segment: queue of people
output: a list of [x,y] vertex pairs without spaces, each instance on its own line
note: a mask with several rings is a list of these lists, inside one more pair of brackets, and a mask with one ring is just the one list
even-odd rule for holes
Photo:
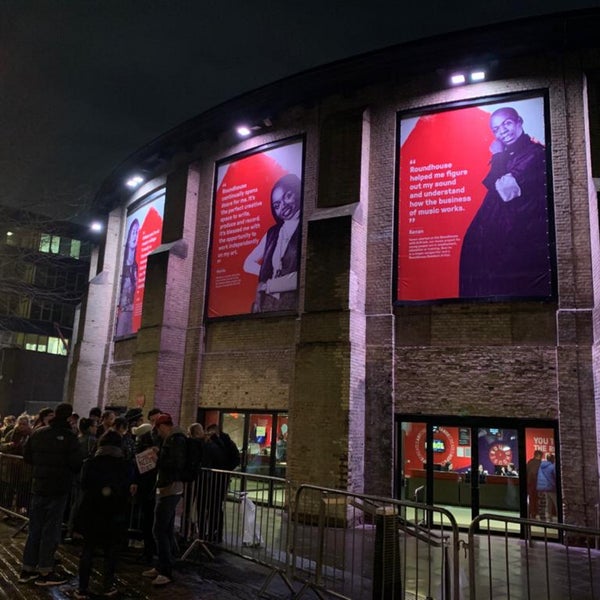
[[[95,552],[100,549],[103,555],[103,596],[109,598],[118,595],[115,579],[120,553],[126,540],[132,505],[136,506],[140,516],[143,550],[138,562],[148,567],[140,574],[151,579],[154,586],[163,586],[173,582],[173,569],[178,551],[175,536],[175,514],[184,492],[184,482],[190,481],[190,455],[194,455],[193,476],[195,481],[201,467],[230,470],[239,465],[239,451],[229,436],[212,424],[205,432],[201,424],[192,425],[187,434],[174,423],[171,416],[155,408],[148,413],[148,422],[144,423],[142,409],[130,408],[123,416],[93,408],[87,418],[74,417],[71,404],[60,404],[53,410],[42,410],[33,422],[29,415],[4,419],[0,451],[17,451],[31,467],[32,476],[23,495],[30,501],[24,511],[30,519],[19,583],[33,583],[38,586],[62,585],[73,576],[56,564],[55,555],[66,522],[66,541],[82,545],[79,566],[79,585],[72,597],[83,600],[90,597],[90,580]],[[200,485],[196,486],[195,511],[199,538],[220,543],[223,535],[223,505],[229,484],[228,474],[207,472]],[[9,494],[19,505],[19,492],[2,483],[2,494]]]

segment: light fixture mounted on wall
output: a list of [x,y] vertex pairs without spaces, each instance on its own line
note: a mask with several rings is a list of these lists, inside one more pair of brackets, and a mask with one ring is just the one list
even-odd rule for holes
[[252,124],[246,123],[238,125],[235,129],[238,136],[243,137],[247,137],[264,129],[272,127],[272,122],[270,118],[264,118],[260,123],[256,123]]
[[467,74],[460,72],[455,73],[450,76],[450,82],[452,86],[462,85],[467,83],[475,83],[485,81],[486,77],[485,71],[479,69],[471,71]]
[[144,178],[138,175],[135,175],[131,177],[126,181],[126,184],[129,188],[134,189],[138,187],[144,182]]

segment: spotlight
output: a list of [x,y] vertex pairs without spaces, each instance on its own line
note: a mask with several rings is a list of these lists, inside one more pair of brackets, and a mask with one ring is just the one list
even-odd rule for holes
[[136,176],[132,176],[129,180],[126,181],[126,185],[131,188],[137,188],[144,180],[141,176],[137,175]]
[[470,77],[471,82],[480,82],[485,80],[486,76],[486,75],[484,71],[475,71],[471,72]]
[[102,231],[103,227],[101,223],[97,221],[96,221],[91,224],[90,229],[95,232],[99,232]]
[[236,132],[237,132],[239,136],[246,137],[251,134],[251,130],[248,126],[244,125],[241,125],[236,128]]
[[455,74],[451,76],[450,80],[452,84],[453,85],[457,85],[464,84],[466,81],[464,74]]

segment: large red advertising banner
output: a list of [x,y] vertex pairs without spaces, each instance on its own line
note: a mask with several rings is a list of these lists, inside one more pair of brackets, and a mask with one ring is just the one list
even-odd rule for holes
[[115,332],[116,337],[134,334],[139,330],[141,323],[147,262],[148,256],[161,243],[164,212],[165,193],[164,189],[153,194],[129,212],[126,223],[126,237],[124,245],[120,281],[118,305]]
[[217,165],[217,177],[214,201],[214,211],[211,244],[207,306],[207,318],[297,310],[297,299],[301,228],[303,141],[294,140],[275,146],[270,146],[239,158],[229,159]]
[[458,298],[547,297],[552,294],[552,278],[545,141],[544,100],[542,96],[530,98],[509,97],[502,102],[486,100],[469,105],[399,118],[398,208],[397,212],[398,252],[396,301],[421,301]]

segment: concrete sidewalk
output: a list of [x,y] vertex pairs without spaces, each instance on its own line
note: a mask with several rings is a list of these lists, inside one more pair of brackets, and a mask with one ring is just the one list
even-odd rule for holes
[[[135,563],[133,553],[125,552],[117,570],[117,583],[123,600],[163,599],[192,600],[253,600],[259,597],[258,592],[269,576],[269,570],[253,563],[225,552],[218,553],[214,559],[200,557],[200,553],[196,553],[197,561],[182,561],[175,570],[175,582],[162,588],[154,588],[149,580],[140,575],[147,567]],[[12,537],[18,525],[0,520],[0,599],[38,600],[46,599],[60,600],[71,598],[77,587],[78,553],[79,547],[75,545],[60,545],[58,556],[64,569],[75,574],[67,584],[47,588],[36,586],[33,582],[25,584],[17,583],[21,567],[21,559],[27,533],[22,532]],[[277,576],[261,598],[283,599],[291,597],[290,591]],[[95,560],[91,591],[100,591],[99,579],[102,558]]]

